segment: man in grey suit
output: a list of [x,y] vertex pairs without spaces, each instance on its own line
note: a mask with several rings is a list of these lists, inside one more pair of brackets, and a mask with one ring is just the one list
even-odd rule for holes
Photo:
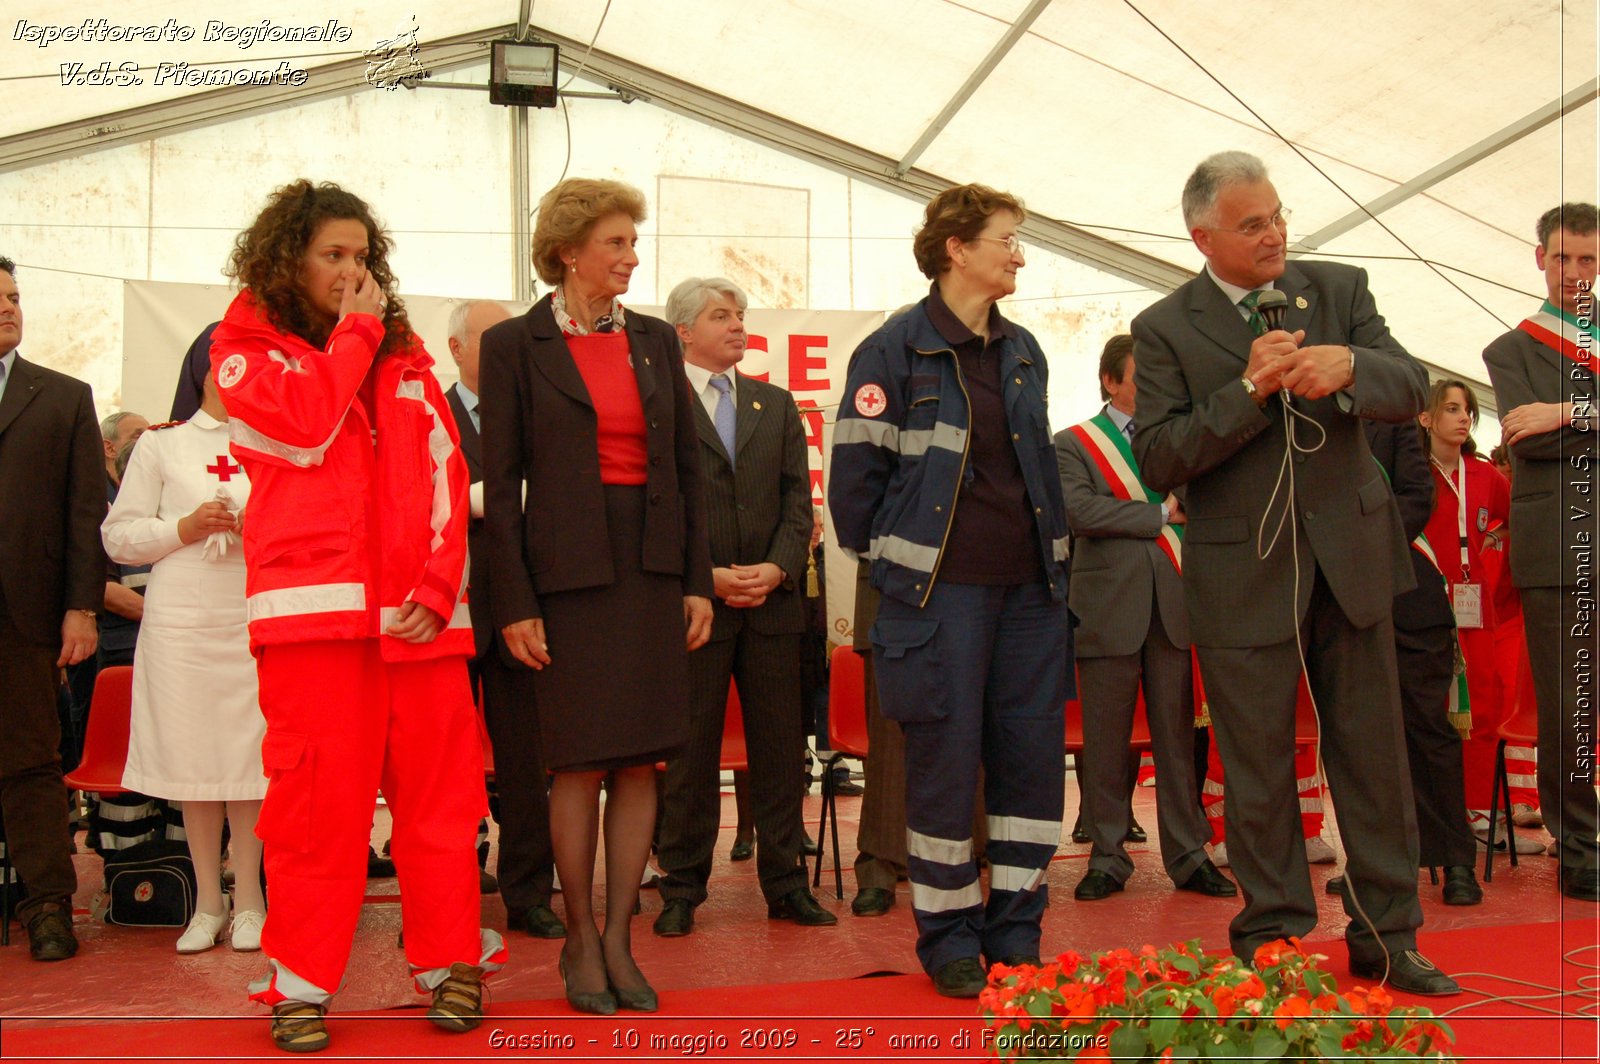
[[1560,888],[1568,897],[1600,902],[1596,836],[1594,669],[1600,654],[1594,620],[1594,556],[1600,533],[1596,518],[1596,343],[1594,289],[1600,244],[1595,204],[1568,202],[1545,213],[1538,222],[1535,258],[1546,279],[1548,297],[1539,312],[1494,341],[1483,354],[1502,412],[1502,437],[1510,447],[1514,469],[1510,515],[1512,580],[1521,591],[1526,639],[1538,710],[1538,785],[1544,822],[1554,837],[1561,864]]
[[446,393],[470,476],[471,519],[468,528],[470,570],[469,607],[475,635],[475,653],[468,663],[468,675],[481,706],[495,752],[495,815],[500,827],[497,886],[506,905],[508,926],[542,939],[565,938],[565,926],[550,907],[554,870],[549,816],[548,777],[544,767],[530,671],[514,660],[494,625],[489,598],[492,579],[483,523],[484,499],[479,390],[479,345],[483,331],[512,317],[504,305],[490,300],[459,303],[450,316],[448,342],[460,379]]
[[[1460,988],[1416,951],[1418,839],[1402,730],[1392,624],[1393,595],[1414,584],[1397,504],[1367,445],[1359,418],[1402,421],[1416,416],[1424,402],[1426,373],[1389,333],[1359,269],[1333,263],[1286,263],[1287,214],[1259,159],[1230,151],[1205,159],[1189,178],[1182,197],[1185,226],[1207,261],[1205,270],[1133,321],[1139,418],[1133,449],[1146,484],[1161,493],[1187,484],[1184,586],[1217,741],[1228,776],[1226,819],[1231,862],[1246,901],[1230,928],[1231,946],[1246,961],[1269,940],[1310,933],[1318,914],[1300,834],[1293,761],[1296,688],[1303,667],[1319,713],[1322,753],[1348,852],[1346,904],[1350,971],[1416,994],[1450,994]],[[1269,327],[1256,303],[1272,288],[1287,305],[1282,327]]]
[[720,817],[718,761],[731,677],[742,707],[757,844],[757,870],[770,917],[812,926],[837,923],[808,890],[801,855],[803,797],[800,650],[805,621],[797,578],[803,580],[813,522],[808,458],[800,415],[792,396],[780,387],[733,372],[745,354],[745,294],[725,278],[692,278],[679,284],[667,299],[666,314],[681,340],[700,439],[715,593],[712,635],[705,645],[690,655],[691,734],[685,751],[667,763],[659,849],[663,909],[652,927],[657,936],[674,937],[690,933],[694,910],[705,898]]
[[1128,799],[1133,784],[1128,753],[1134,714],[1142,685],[1155,760],[1159,835],[1164,866],[1178,889],[1219,897],[1235,896],[1236,888],[1208,859],[1205,848],[1210,832],[1196,798],[1191,639],[1180,577],[1183,507],[1174,495],[1161,499],[1144,488],[1127,444],[1134,430],[1136,388],[1132,337],[1123,333],[1108,340],[1099,363],[1100,390],[1108,405],[1095,418],[1054,435],[1067,518],[1074,537],[1069,605],[1078,620],[1075,647],[1083,715],[1084,751],[1079,763],[1084,824],[1094,843],[1086,874],[1074,890],[1078,901],[1100,900],[1122,889],[1134,866],[1124,846],[1130,826]]
[[0,802],[11,861],[30,892],[15,910],[29,937],[31,958],[43,961],[67,959],[77,952],[71,901],[76,885],[59,748],[60,732],[57,704],[61,668],[92,658],[97,646],[96,612],[102,604],[106,565],[98,532],[106,510],[102,445],[88,384],[22,360],[17,350],[22,339],[23,314],[13,261],[0,255],[0,737]]

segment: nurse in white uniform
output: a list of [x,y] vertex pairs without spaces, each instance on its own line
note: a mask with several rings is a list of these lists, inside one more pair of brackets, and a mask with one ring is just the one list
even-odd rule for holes
[[131,732],[123,785],[130,790],[182,802],[185,828],[198,882],[195,917],[176,944],[180,953],[201,952],[214,946],[228,919],[229,906],[221,888],[220,853],[224,815],[230,823],[235,902],[230,944],[237,950],[258,950],[266,908],[260,884],[261,844],[254,829],[266,785],[260,751],[266,725],[258,704],[256,669],[246,629],[245,570],[240,534],[251,487],[241,465],[230,456],[226,411],[218,399],[214,380],[207,378],[203,406],[190,421],[152,427],[140,437],[101,533],[109,557],[122,564],[153,564],[134,661]]

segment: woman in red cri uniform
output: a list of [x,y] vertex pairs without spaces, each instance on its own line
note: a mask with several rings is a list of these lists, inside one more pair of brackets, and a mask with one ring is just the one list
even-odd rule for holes
[[400,879],[405,952],[418,990],[434,994],[429,1018],[446,1030],[471,1030],[481,1018],[481,978],[504,961],[500,936],[480,928],[475,829],[485,810],[481,754],[464,663],[474,647],[464,598],[468,478],[449,408],[430,369],[433,361],[411,329],[387,261],[392,244],[362,200],[336,186],[299,180],[276,191],[252,226],[237,239],[229,270],[242,289],[214,334],[211,360],[230,419],[231,448],[252,482],[251,518],[245,528],[247,614],[267,728],[262,761],[270,780],[257,830],[264,842],[271,903],[261,942],[272,968],[252,996],[274,1008],[272,1038],[286,1051],[318,1050],[329,1044],[322,1016],[342,980],[365,889],[367,841],[375,794],[381,785],[394,819],[392,851]]
[[[1511,494],[1506,479],[1484,458],[1464,450],[1480,411],[1472,388],[1458,379],[1434,382],[1427,408],[1420,417],[1435,483],[1435,508],[1424,533],[1444,577],[1455,611],[1467,675],[1472,721],[1471,735],[1463,742],[1465,798],[1474,831],[1481,840],[1489,840],[1491,780],[1498,727],[1509,707],[1514,678],[1502,677],[1496,664],[1495,628],[1498,621],[1495,586],[1491,582],[1501,571],[1486,555],[1505,534]],[[1537,852],[1541,847],[1531,839],[1516,838],[1520,852]],[[1497,841],[1503,838],[1503,828],[1495,833]]]

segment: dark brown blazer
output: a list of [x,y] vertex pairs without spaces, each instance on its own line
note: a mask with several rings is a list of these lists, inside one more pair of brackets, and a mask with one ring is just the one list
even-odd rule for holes
[[809,463],[799,411],[791,394],[777,386],[739,374],[736,393],[735,458],[733,465],[702,402],[693,403],[705,474],[709,540],[713,566],[773,562],[788,576],[760,607],[730,608],[716,598],[712,640],[732,637],[743,623],[764,634],[786,634],[803,632],[806,619],[796,580],[804,578],[812,521]]
[[[495,575],[489,601],[496,628],[540,616],[540,594],[608,585],[615,579],[607,539],[604,493],[599,470],[596,411],[546,297],[524,314],[485,331],[480,348],[482,444],[489,565]],[[647,505],[642,563],[645,571],[682,576],[685,595],[713,596],[698,436],[693,421],[695,405],[684,373],[678,338],[667,323],[632,311],[626,316],[626,330],[646,423]]]
[[0,587],[11,622],[28,641],[41,646],[59,646],[64,613],[70,609],[101,609],[106,565],[98,531],[106,513],[104,454],[90,388],[85,382],[25,361],[16,355],[0,403]]

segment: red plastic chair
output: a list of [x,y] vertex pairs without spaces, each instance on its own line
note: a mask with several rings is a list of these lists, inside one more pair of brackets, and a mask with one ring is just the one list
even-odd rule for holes
[[730,680],[727,704],[725,709],[722,741],[719,759],[720,771],[735,771],[742,772],[748,770],[748,756],[742,717],[742,707],[735,684]]
[[[822,765],[822,810],[818,837],[831,836],[837,898],[843,900],[842,873],[838,833],[837,796],[835,790],[834,768],[843,757],[866,758],[869,746],[866,713],[864,664],[860,655],[847,645],[834,649],[830,662],[828,742],[833,754]],[[812,888],[819,886],[823,865],[823,847],[819,846]]]
[[122,778],[128,754],[131,710],[132,666],[113,666],[100,671],[95,684],[83,754],[78,766],[63,777],[68,788],[107,794],[125,793]]
[[[1504,722],[1499,726],[1491,794],[1491,811],[1500,810],[1507,837],[1506,844],[1512,868],[1519,864],[1513,837],[1512,806],[1507,767],[1506,750],[1510,743],[1537,747],[1538,735],[1536,696],[1528,658],[1525,652],[1521,656],[1512,711]],[[1495,845],[1486,846],[1484,881],[1491,882]],[[1491,812],[1491,826],[1497,817]]]

